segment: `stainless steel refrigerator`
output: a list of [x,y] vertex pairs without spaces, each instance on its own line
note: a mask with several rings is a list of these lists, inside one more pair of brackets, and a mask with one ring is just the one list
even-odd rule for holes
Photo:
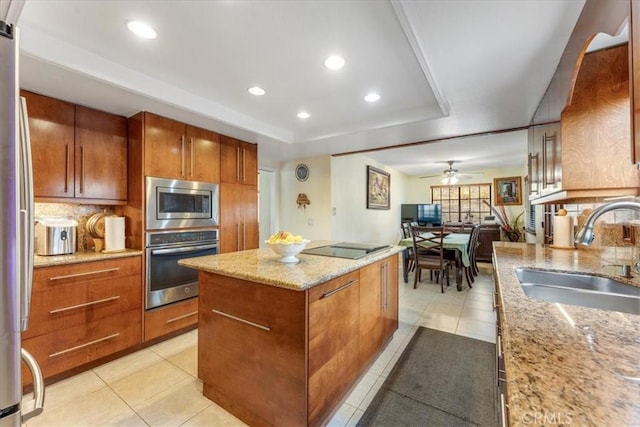
[[[21,347],[21,332],[27,330],[31,295],[33,264],[33,235],[34,221],[32,172],[26,104],[19,96],[18,69],[18,30],[12,25],[0,20],[0,122],[0,220],[0,427],[18,426],[29,418],[41,413],[44,400],[44,388],[41,372],[34,358]],[[22,406],[21,358],[31,370],[34,381],[33,400]]]

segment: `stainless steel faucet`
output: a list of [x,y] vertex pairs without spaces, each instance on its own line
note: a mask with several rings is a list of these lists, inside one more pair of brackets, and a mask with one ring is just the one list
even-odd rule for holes
[[640,211],[640,203],[631,201],[620,201],[616,202],[612,202],[601,206],[595,209],[587,218],[583,227],[577,232],[574,240],[576,244],[587,245],[591,244],[594,238],[593,227],[596,220],[603,214],[610,211],[617,210],[627,209]]

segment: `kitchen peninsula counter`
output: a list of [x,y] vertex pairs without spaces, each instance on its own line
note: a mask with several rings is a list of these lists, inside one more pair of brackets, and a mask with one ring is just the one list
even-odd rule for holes
[[600,275],[640,287],[640,274],[633,272],[634,278],[626,279],[616,275],[620,270],[619,264],[633,264],[639,254],[637,248],[621,247],[574,249],[552,249],[546,246],[518,243],[494,242],[494,264],[507,387],[510,426],[533,425],[627,426],[640,425],[640,316],[577,306],[544,302],[525,295],[513,270],[520,267]]
[[[316,426],[325,425],[344,398],[391,338],[398,327],[398,254],[404,248],[393,246],[356,260],[301,254],[297,264],[280,263],[278,256],[269,249],[259,249],[179,260],[181,265],[199,270],[198,324],[198,376],[203,382],[203,394],[249,425]],[[313,242],[313,246],[322,246],[324,242]]]
[[96,252],[92,251],[80,252],[76,252],[72,254],[46,256],[34,255],[34,268],[48,267],[52,266],[72,264],[98,261],[137,256],[142,256],[142,250],[130,249],[125,249],[127,250],[116,252]]

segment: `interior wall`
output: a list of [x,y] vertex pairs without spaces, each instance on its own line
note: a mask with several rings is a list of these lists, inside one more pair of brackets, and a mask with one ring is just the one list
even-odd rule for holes
[[[330,156],[321,156],[290,161],[281,163],[280,168],[279,203],[279,214],[278,229],[301,235],[308,240],[330,240],[332,235],[331,198],[331,177],[332,169]],[[306,181],[298,181],[295,176],[295,169],[297,165],[303,163],[309,167],[309,175]],[[303,208],[300,208],[295,201],[300,193],[305,193],[311,202]]]
[[[362,154],[355,155],[331,157],[331,189],[333,205],[332,240],[392,244],[396,244],[400,236],[400,205],[406,202],[407,177],[399,171],[381,164]],[[367,164],[390,173],[390,210],[367,209],[366,195],[367,184]]]

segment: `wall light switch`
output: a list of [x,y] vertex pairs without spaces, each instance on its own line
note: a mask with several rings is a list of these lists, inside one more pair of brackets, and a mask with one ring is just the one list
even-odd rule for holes
[[332,209],[332,215],[335,216],[336,214],[336,209],[334,206]]
[[314,225],[314,221],[313,218],[308,218],[308,224],[309,226],[313,226]]

